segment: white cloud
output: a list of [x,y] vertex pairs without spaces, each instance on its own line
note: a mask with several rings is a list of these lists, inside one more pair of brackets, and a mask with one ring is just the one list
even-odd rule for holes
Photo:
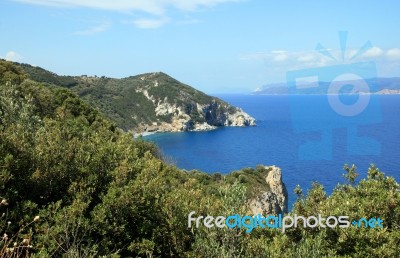
[[197,11],[199,8],[206,7],[211,7],[219,4],[231,2],[237,2],[242,0],[112,0],[114,1],[108,0],[15,0],[13,1],[24,3],[55,7],[82,7],[86,8],[107,10],[111,11],[128,12],[139,11],[154,15],[162,15],[166,13],[167,9],[171,7],[182,11],[189,12]]
[[284,50],[275,50],[271,51],[272,55],[272,59],[276,62],[281,62],[286,61],[289,57],[288,52]]
[[107,30],[111,27],[111,23],[110,21],[106,21],[93,27],[86,30],[78,31],[77,31],[73,34],[82,35],[92,35],[98,33],[103,32]]
[[23,58],[24,57],[19,54],[13,51],[8,51],[10,52],[7,52],[4,59],[8,61],[12,61],[17,62],[22,60]]
[[400,49],[398,48],[391,48],[393,49],[389,49],[386,53],[386,56],[390,59],[400,59]]
[[367,58],[374,58],[379,57],[383,54],[383,50],[381,48],[377,47],[372,47],[363,54],[362,57]]
[[238,2],[242,0],[165,0],[159,2],[164,2],[173,6],[183,11],[195,11],[200,8],[203,7],[210,7],[214,6],[218,4],[221,4],[229,2]]
[[358,52],[356,49],[350,49],[346,51],[346,58],[349,59],[355,56]]
[[257,52],[253,53],[250,53],[239,55],[239,59],[242,60],[263,60],[269,57],[270,55],[270,53],[268,52]]
[[259,52],[244,54],[239,56],[239,60],[263,60],[267,66],[273,66],[277,65],[281,66],[290,67],[290,69],[299,69],[317,67],[322,67],[332,65],[339,65],[345,63],[351,63],[365,60],[379,62],[385,57],[392,59],[400,60],[400,48],[393,48],[386,51],[378,47],[373,47],[353,60],[350,58],[360,51],[357,49],[347,49],[344,61],[342,61],[340,50],[331,49],[327,50],[337,59],[332,59],[316,51],[297,51],[275,50],[267,52]]
[[[13,1],[22,3],[52,7],[67,8],[85,8],[103,10],[127,13],[143,13],[154,17],[138,19],[131,23],[135,24],[139,28],[148,29],[161,27],[169,21],[167,13],[170,9],[175,9],[185,13],[198,11],[203,8],[209,8],[219,4],[242,1],[244,0],[13,0]],[[99,26],[98,27],[83,31],[77,32],[76,34],[88,35],[100,32],[105,30],[109,27]],[[199,21],[194,19],[187,23],[196,23]]]
[[273,60],[277,62],[281,62],[285,61],[290,57],[285,53],[281,53],[279,54],[275,54],[273,58]]
[[289,52],[285,50],[284,50],[272,50],[271,53],[274,54],[284,54]]
[[239,60],[251,62],[263,63],[267,68],[268,76],[275,77],[285,78],[288,71],[293,71],[305,69],[345,65],[359,63],[356,65],[361,65],[365,62],[374,62],[377,69],[377,73],[379,77],[388,77],[399,76],[400,66],[400,48],[385,49],[378,47],[372,47],[364,53],[357,48],[346,49],[344,60],[342,58],[342,51],[339,49],[332,49],[326,50],[335,58],[331,58],[316,51],[296,51],[278,50],[248,53],[244,54],[238,56]]
[[67,7],[72,8],[77,8],[81,7],[85,8],[124,12],[141,11],[156,15],[164,14],[164,6],[163,1],[153,0],[113,0],[115,1],[107,0],[13,0],[17,2],[46,6],[63,8]]
[[182,20],[177,22],[177,24],[183,24],[181,25],[192,24],[198,24],[203,22],[202,20],[189,18],[188,19]]
[[132,22],[136,27],[143,29],[155,29],[160,27],[169,22],[169,19],[167,18],[162,18],[158,19],[139,19]]
[[[321,67],[325,67],[325,66],[342,64],[341,51],[337,50],[329,49],[329,51],[336,59],[332,59],[322,54],[317,51],[297,51],[275,50],[268,52],[260,52],[244,54],[239,56],[239,60],[263,60],[265,64],[270,67],[280,67],[285,70],[293,70],[309,68]],[[383,50],[379,48],[374,48],[369,52],[362,55],[363,59],[375,59],[381,57],[383,54]],[[358,51],[356,50],[350,49],[346,51],[347,53],[345,60],[346,64],[350,56],[354,55]]]
[[303,54],[298,57],[297,60],[297,61],[302,62],[310,62],[314,60],[315,60],[316,56],[310,53],[306,53],[308,54]]

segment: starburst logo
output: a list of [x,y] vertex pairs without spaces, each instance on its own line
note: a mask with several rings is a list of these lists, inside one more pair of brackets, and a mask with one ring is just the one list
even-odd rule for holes
[[[339,32],[339,38],[341,53],[342,63],[345,63],[346,59],[346,55],[348,32],[346,31],[343,31]],[[349,60],[347,61],[352,61],[360,57],[373,47],[372,43],[368,40],[354,55],[350,56]],[[320,43],[318,43],[315,50],[319,52],[321,54],[334,61],[338,61],[330,51],[330,50],[325,47]]]

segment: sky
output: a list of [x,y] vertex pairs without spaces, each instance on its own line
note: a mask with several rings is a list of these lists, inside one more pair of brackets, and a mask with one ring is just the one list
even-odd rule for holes
[[[302,1],[237,0],[11,0],[1,0],[0,5],[0,58],[35,65],[62,75],[94,75],[121,78],[148,72],[162,71],[182,82],[210,94],[227,93],[249,93],[263,85],[286,81],[286,72],[308,68],[315,68],[350,62],[372,61],[376,63],[378,77],[396,77],[400,76],[400,1],[391,0],[385,1],[306,0]],[[347,40],[345,58],[341,58],[339,35],[341,31],[347,31]],[[337,59],[330,59],[315,50],[318,43]],[[349,61],[361,47],[366,45],[370,46],[362,54]]]

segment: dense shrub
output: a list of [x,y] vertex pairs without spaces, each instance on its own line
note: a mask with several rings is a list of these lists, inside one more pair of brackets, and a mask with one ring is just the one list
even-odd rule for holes
[[244,169],[225,176],[218,174],[210,175],[197,171],[186,172],[164,162],[154,145],[122,132],[112,123],[70,91],[62,88],[46,86],[30,80],[18,69],[6,63],[1,63],[2,78],[0,91],[0,257],[40,257],[290,257],[400,257],[400,196],[398,183],[392,178],[386,176],[373,165],[369,169],[367,178],[356,184],[357,168],[345,166],[345,177],[349,180],[348,184],[339,185],[329,197],[321,184],[315,183],[306,196],[297,186],[298,199],[291,214],[306,216],[320,214],[325,216],[336,215],[346,215],[352,218],[369,217],[379,217],[384,220],[384,227],[375,229],[359,228],[293,228],[284,233],[277,229],[256,229],[248,235],[243,229],[188,228],[187,215],[194,210],[198,216],[217,215],[247,214],[246,200],[254,193],[267,190],[262,184],[268,169],[262,166]]

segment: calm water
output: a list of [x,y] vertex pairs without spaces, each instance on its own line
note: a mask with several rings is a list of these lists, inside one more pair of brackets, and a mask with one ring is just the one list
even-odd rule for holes
[[[220,98],[242,108],[257,119],[257,126],[244,128],[228,127],[206,132],[163,133],[149,136],[145,138],[155,142],[166,155],[180,168],[189,170],[196,169],[211,173],[215,172],[226,173],[246,167],[254,167],[258,164],[271,165],[276,165],[282,168],[284,181],[288,189],[290,206],[294,200],[293,189],[298,183],[304,190],[309,188],[314,180],[323,184],[328,193],[340,182],[344,182],[342,168],[344,164],[355,164],[359,169],[360,177],[365,177],[368,166],[373,163],[388,175],[395,177],[400,182],[400,95],[371,96],[370,103],[364,111],[355,116],[342,116],[333,111],[331,106],[327,105],[327,96],[262,96],[240,95],[219,95]],[[357,97],[348,97],[341,97],[341,102],[350,105],[356,103]],[[312,142],[321,143],[316,145]]]

